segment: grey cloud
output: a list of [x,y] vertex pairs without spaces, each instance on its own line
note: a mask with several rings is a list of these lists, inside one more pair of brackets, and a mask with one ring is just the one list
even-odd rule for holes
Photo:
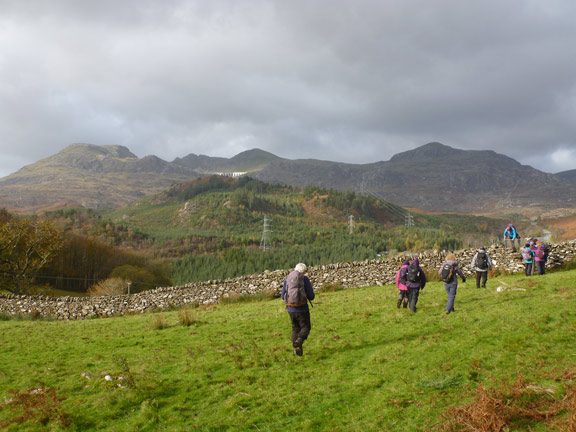
[[0,175],[16,171],[20,160],[29,163],[54,153],[73,142],[126,145],[137,155],[155,154],[167,160],[193,153],[228,157],[255,146],[288,158],[317,158],[362,163],[388,159],[394,154],[435,140],[464,149],[493,149],[548,172],[576,168],[575,155],[561,150],[575,148],[576,66],[572,43],[576,38],[576,4],[565,0],[460,2],[452,0],[425,1],[327,0],[164,1],[12,1],[0,0],[0,148],[5,156]]

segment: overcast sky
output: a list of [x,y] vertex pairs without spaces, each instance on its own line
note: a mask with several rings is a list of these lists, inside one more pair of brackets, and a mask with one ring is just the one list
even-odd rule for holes
[[78,142],[102,145],[121,144],[140,157],[153,154],[169,161],[191,153],[227,157],[257,147],[289,159],[310,158],[364,164],[388,159],[395,154],[434,141],[462,149],[492,149],[549,173],[576,168],[576,1],[570,0],[229,0],[0,0],[0,178]]

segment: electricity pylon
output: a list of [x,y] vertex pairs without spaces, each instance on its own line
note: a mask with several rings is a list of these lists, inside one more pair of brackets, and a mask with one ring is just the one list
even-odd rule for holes
[[410,228],[410,227],[414,226],[414,220],[413,216],[410,213],[405,216],[405,226]]
[[269,220],[265,214],[264,218],[263,227],[263,231],[261,240],[260,245],[260,249],[266,251],[271,249],[270,240],[270,232],[268,225]]

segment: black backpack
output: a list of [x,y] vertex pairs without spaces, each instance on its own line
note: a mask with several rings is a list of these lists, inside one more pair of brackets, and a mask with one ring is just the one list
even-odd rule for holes
[[454,264],[445,263],[442,269],[441,274],[441,280],[445,283],[450,283],[453,281],[454,277]]
[[420,282],[419,272],[418,267],[417,265],[411,264],[408,268],[406,274],[406,280],[409,282],[416,283]]
[[477,267],[480,269],[484,270],[488,269],[488,263],[487,254],[484,252],[479,252],[477,258]]
[[298,271],[294,270],[287,276],[286,281],[286,292],[284,297],[286,305],[294,307],[300,307],[306,305],[308,300],[306,294],[304,280],[304,276]]

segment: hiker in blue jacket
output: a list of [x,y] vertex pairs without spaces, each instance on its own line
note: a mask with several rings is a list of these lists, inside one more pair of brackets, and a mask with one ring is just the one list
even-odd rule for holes
[[292,325],[292,333],[291,337],[294,355],[303,356],[303,343],[308,337],[311,330],[311,323],[308,302],[315,298],[315,294],[311,283],[309,279],[305,274],[307,273],[307,266],[303,263],[298,263],[295,268],[286,278],[284,282],[281,297],[286,302],[286,309],[290,317]]
[[505,245],[506,245],[507,241],[510,241],[511,247],[513,251],[516,251],[515,241],[519,242],[518,243],[518,247],[520,247],[520,236],[517,231],[514,225],[512,224],[508,224],[508,225],[504,231],[504,232],[503,236]]
[[420,290],[423,290],[426,284],[426,276],[419,264],[419,259],[415,258],[409,266],[401,269],[400,276],[400,280],[406,280],[406,286],[408,290],[409,307],[412,312],[415,313],[417,309],[416,305],[417,305]]
[[522,258],[523,262],[525,265],[525,276],[529,276],[533,275],[534,269],[533,265],[534,261],[534,256],[535,254],[531,247],[530,243],[526,243],[524,248],[522,251]]

